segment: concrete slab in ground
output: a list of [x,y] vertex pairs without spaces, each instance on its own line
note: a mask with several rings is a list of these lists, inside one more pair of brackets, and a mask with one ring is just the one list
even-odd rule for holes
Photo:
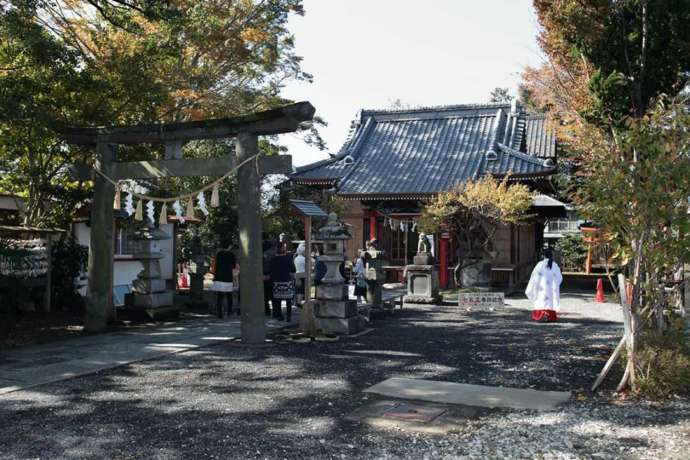
[[[170,354],[187,351],[232,340],[241,336],[240,321],[207,319],[192,321],[183,324],[120,332],[107,333],[69,339],[49,344],[22,347],[2,351],[0,357],[0,395],[94,373],[108,369]],[[272,331],[284,327],[287,324],[268,319],[267,328]],[[297,319],[293,318],[291,325],[298,324],[299,318],[297,313]]]
[[570,399],[570,392],[542,391],[455,383],[449,382],[402,378],[390,378],[363,391],[378,394],[388,397],[426,401],[448,404],[455,404],[493,408],[527,409],[536,410],[551,410]]
[[445,434],[456,431],[466,424],[468,420],[476,419],[490,412],[490,409],[460,405],[444,405],[420,401],[404,401],[387,399],[369,403],[353,411],[346,419],[364,423],[375,428],[394,429],[431,434]]

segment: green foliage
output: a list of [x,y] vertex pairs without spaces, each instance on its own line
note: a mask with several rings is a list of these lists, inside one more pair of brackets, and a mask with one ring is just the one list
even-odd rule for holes
[[[223,0],[215,2],[184,0],[174,2],[146,1],[79,0],[64,2],[35,0],[4,2],[0,10],[0,191],[15,193],[27,199],[26,224],[66,227],[72,213],[88,197],[90,185],[71,181],[65,165],[75,162],[90,163],[92,152],[63,144],[55,131],[65,126],[95,126],[178,121],[235,115],[268,108],[288,102],[280,96],[282,85],[289,79],[311,80],[311,76],[301,71],[299,57],[295,55],[293,38],[287,27],[288,13],[302,14],[301,0],[247,1]],[[156,159],[161,150],[144,147],[123,149],[119,159]],[[322,120],[303,126],[306,141],[324,147],[316,129]]]
[[532,204],[533,195],[527,186],[520,184],[509,185],[507,176],[500,182],[490,175],[475,181],[468,181],[457,186],[452,190],[441,193],[425,206],[418,221],[419,229],[426,233],[435,233],[444,228],[448,228],[459,235],[467,246],[469,255],[482,257],[487,251],[498,224],[519,224],[523,223]]
[[590,172],[576,196],[583,215],[603,226],[612,245],[614,255],[624,267],[631,261],[639,262],[641,271],[647,273],[645,291],[652,295],[677,261],[690,260],[690,220],[687,212],[688,180],[690,176],[690,158],[687,153],[690,142],[690,115],[686,112],[687,101],[671,101],[668,106],[661,99],[646,116],[638,119],[627,119],[627,129],[617,132],[613,140],[603,133],[592,129],[589,156]]
[[76,291],[76,281],[80,274],[86,271],[86,267],[88,260],[88,248],[84,246],[79,245],[74,238],[71,237],[56,241],[52,244],[52,260],[51,281],[53,286],[52,307],[64,309],[79,309],[84,305],[80,295]]
[[[687,213],[688,179],[690,175],[690,117],[687,110],[688,100],[681,96],[690,75],[690,0],[625,0],[621,1],[579,0],[535,0],[534,4],[542,29],[539,42],[551,62],[539,71],[547,89],[544,107],[553,112],[568,140],[571,157],[580,177],[573,197],[583,215],[601,226],[613,256],[632,282],[633,292],[630,311],[633,324],[644,320],[640,315],[647,310],[658,312],[670,309],[664,294],[664,284],[678,264],[690,260],[690,224]],[[628,340],[627,379],[635,391],[646,374],[653,374],[657,362],[651,357],[644,358],[651,367],[646,369],[640,363],[634,340]],[[667,354],[657,359],[672,359]],[[530,85],[535,90],[541,85]]]
[[684,88],[688,80],[690,66],[690,0],[625,0],[621,1],[581,0],[535,0],[534,4],[541,24],[544,28],[540,40],[543,49],[558,66],[573,67],[577,61],[586,61],[590,67],[589,86],[595,103],[581,112],[590,122],[604,126],[616,126],[627,116],[640,117],[649,109],[655,98],[661,94],[675,95]]
[[514,98],[510,93],[509,88],[505,88],[497,87],[492,90],[490,94],[490,103],[510,103]]
[[638,380],[637,385],[637,391],[641,396],[652,399],[664,399],[678,395],[680,396],[690,394],[690,349],[684,333],[684,322],[682,318],[677,318],[671,322],[668,329],[663,335],[653,331],[648,331],[642,335],[641,345],[637,353],[636,363]]
[[304,231],[304,224],[301,218],[296,216],[289,203],[289,199],[296,199],[312,201],[328,213],[335,212],[340,218],[348,207],[344,201],[338,199],[332,194],[325,192],[321,189],[285,181],[278,186],[279,191],[274,196],[270,204],[270,211],[264,220],[264,230],[268,238],[277,239],[279,234],[285,233],[292,239],[301,240],[305,238]]
[[558,240],[555,246],[555,248],[560,257],[561,269],[568,271],[581,271],[583,268],[586,260],[587,252],[587,247],[584,242],[581,234],[567,234]]

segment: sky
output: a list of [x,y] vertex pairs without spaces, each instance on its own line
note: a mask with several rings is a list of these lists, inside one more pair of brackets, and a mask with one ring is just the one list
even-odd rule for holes
[[309,100],[316,108],[317,115],[325,119],[329,126],[319,129],[329,149],[324,152],[308,146],[294,134],[283,135],[281,140],[293,157],[293,164],[298,166],[327,158],[327,152],[336,153],[346,138],[350,124],[358,110],[389,108],[396,99],[411,106],[444,105],[487,102],[492,88],[508,86],[515,95],[521,71],[528,65],[537,65],[543,62],[536,39],[538,24],[530,0],[304,0],[305,16],[291,16],[289,26],[295,37],[296,53],[303,57],[302,69],[315,77],[313,83],[291,82],[284,88],[283,96],[296,101]]

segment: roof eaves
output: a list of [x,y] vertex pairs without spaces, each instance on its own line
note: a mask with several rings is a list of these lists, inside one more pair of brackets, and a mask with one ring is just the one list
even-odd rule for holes
[[375,123],[373,117],[366,118],[366,120],[364,125],[353,141],[352,148],[350,149],[348,154],[355,160],[350,166],[348,171],[347,171],[340,180],[340,185],[347,181],[361,161],[361,155],[357,155],[357,154],[363,143],[363,139],[368,135]]
[[313,163],[295,168],[295,172],[291,175],[293,176],[310,171],[311,171],[320,167],[329,165],[339,160],[335,157],[322,160]]
[[498,143],[498,148],[505,153],[518,158],[523,161],[546,168],[551,169],[555,169],[555,166],[546,166],[546,160],[519,151],[503,144]]

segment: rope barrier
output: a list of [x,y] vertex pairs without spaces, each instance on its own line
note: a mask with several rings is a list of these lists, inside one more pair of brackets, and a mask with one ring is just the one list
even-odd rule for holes
[[244,165],[256,159],[257,174],[259,170],[259,165],[258,158],[261,155],[257,154],[242,161],[219,178],[199,189],[195,191],[174,197],[155,197],[150,195],[137,193],[132,191],[124,190],[120,189],[120,182],[111,178],[101,171],[94,168],[95,172],[107,181],[111,183],[117,190],[121,190],[141,200],[165,203],[171,203],[177,201],[183,201],[190,198],[193,198],[200,193],[205,192],[211,189],[222,182]]

